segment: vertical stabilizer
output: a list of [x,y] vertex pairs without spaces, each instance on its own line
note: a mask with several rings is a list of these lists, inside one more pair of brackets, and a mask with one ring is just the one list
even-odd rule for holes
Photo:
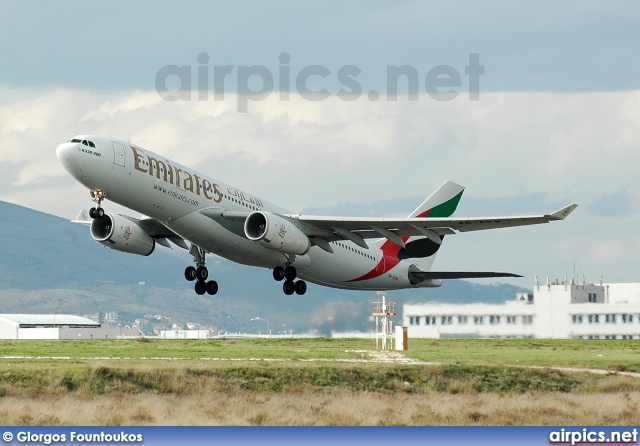
[[464,191],[464,187],[452,181],[446,181],[415,210],[409,216],[409,218],[422,218],[426,217],[439,218],[450,217],[456,209],[462,195]]
[[[437,252],[440,248],[441,243],[437,243],[425,236],[403,236],[402,241],[406,244],[404,249],[384,238],[373,245],[382,250],[385,261],[385,268],[390,269],[403,260],[410,262],[421,270],[426,271],[430,270]],[[456,209],[464,191],[464,187],[452,181],[446,181],[417,208],[410,214],[408,218],[443,218],[450,217]],[[431,237],[439,237],[434,233]]]
[[[404,260],[414,265],[414,269],[422,271],[429,271],[437,253],[440,248],[443,237],[432,231],[429,237],[425,236],[402,236],[401,239],[405,246],[404,248],[388,239],[382,239],[375,242],[369,242],[369,246],[382,250],[378,265],[374,269],[352,281],[368,280],[379,276],[396,267],[400,262]],[[451,181],[446,181],[414,211],[410,214],[408,218],[443,218],[450,217],[456,209],[465,187]],[[440,237],[440,243],[433,239]]]

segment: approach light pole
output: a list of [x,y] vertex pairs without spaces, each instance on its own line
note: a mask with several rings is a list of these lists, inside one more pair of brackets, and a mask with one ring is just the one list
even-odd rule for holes
[[256,317],[251,319],[251,321],[253,321],[260,320],[266,322],[267,330],[267,335],[271,336],[270,335],[269,328],[269,321],[265,319],[258,317]]

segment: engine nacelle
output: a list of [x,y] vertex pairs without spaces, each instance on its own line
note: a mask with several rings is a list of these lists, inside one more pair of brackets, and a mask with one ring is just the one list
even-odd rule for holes
[[309,250],[311,246],[309,238],[299,229],[289,221],[272,213],[258,211],[249,215],[245,222],[244,229],[246,237],[264,247],[289,254],[302,255],[306,254]]
[[121,215],[115,215],[106,213],[103,217],[94,219],[91,225],[91,235],[96,241],[105,246],[118,251],[146,256],[150,255],[155,250],[155,240],[137,224]]

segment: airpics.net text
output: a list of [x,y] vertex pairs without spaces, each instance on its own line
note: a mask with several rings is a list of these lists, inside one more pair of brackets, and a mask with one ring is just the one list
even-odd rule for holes
[[[291,54],[284,52],[279,55],[279,65],[275,76],[269,68],[263,65],[210,65],[210,55],[202,51],[197,57],[198,65],[195,71],[191,65],[164,65],[157,73],[155,79],[155,90],[165,101],[189,101],[193,99],[193,93],[197,92],[197,101],[206,101],[210,99],[210,90],[212,90],[214,101],[224,101],[229,83],[235,83],[237,94],[237,111],[246,114],[250,102],[262,101],[268,98],[277,90],[279,101],[290,101],[290,95],[293,90],[303,99],[316,102],[325,100],[334,94],[327,88],[326,84],[338,82],[339,89],[334,95],[340,100],[352,102],[363,96],[363,88],[358,78],[363,71],[355,65],[343,65],[334,71],[323,65],[307,65],[300,69],[294,77],[290,66]],[[416,67],[409,65],[386,65],[386,87],[382,95],[378,90],[372,89],[367,94],[367,98],[373,102],[383,98],[389,101],[398,101],[399,85],[406,86],[406,96],[409,101],[417,101],[420,95],[421,85],[421,77]],[[451,101],[459,96],[463,78],[455,67],[448,65],[436,65],[427,71],[422,82],[425,91],[431,99],[438,101]],[[468,100],[479,101],[480,89],[480,75],[484,75],[484,66],[480,64],[479,54],[471,53],[464,71],[468,79]]]

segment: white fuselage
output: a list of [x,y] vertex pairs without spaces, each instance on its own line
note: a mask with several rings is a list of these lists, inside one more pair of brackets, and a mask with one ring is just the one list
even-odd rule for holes
[[[181,237],[209,252],[242,264],[267,268],[286,265],[288,257],[281,252],[266,248],[228,229],[199,211],[214,208],[226,211],[250,213],[256,211],[264,211],[279,214],[291,214],[291,212],[232,186],[128,142],[94,136],[83,136],[77,138],[90,139],[95,147],[70,142],[60,145],[57,150],[58,156],[66,169],[88,189],[104,191],[107,199],[157,220]],[[337,288],[369,290],[387,290],[422,286],[410,284],[408,276],[409,261],[385,258],[385,251],[380,249],[381,243],[369,243],[370,249],[364,249],[349,241],[331,242],[332,254],[315,245],[304,255],[296,256],[293,265],[297,268],[298,276],[310,282]]]

